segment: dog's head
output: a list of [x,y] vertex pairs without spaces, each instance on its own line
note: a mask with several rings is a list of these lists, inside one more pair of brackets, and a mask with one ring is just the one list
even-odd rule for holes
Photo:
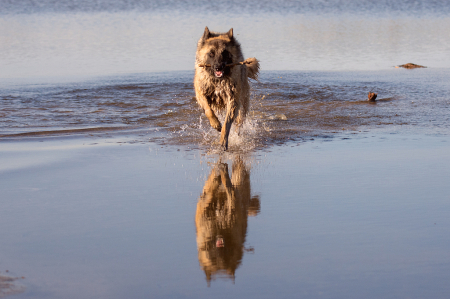
[[233,36],[233,29],[231,29],[226,33],[217,33],[209,31],[208,27],[206,27],[203,35],[199,42],[197,53],[197,62],[211,66],[204,69],[212,76],[219,78],[224,78],[230,75],[231,71],[231,67],[226,65],[232,64],[234,62],[236,54],[240,52],[240,46]]

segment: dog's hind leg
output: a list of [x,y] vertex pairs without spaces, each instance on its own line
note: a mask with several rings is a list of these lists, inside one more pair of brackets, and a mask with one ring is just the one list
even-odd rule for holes
[[227,150],[228,148],[228,139],[231,127],[231,126],[237,115],[237,111],[238,107],[237,103],[234,101],[230,101],[227,105],[227,112],[223,127],[222,126],[221,134],[221,138],[220,143],[223,150]]
[[241,109],[239,109],[239,112],[238,112],[234,122],[235,124],[235,131],[239,137],[241,129],[243,125],[245,119],[246,111],[245,107],[242,107],[245,105],[241,105]]

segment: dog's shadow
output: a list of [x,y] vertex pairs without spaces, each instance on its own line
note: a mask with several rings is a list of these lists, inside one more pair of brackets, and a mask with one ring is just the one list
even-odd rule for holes
[[231,179],[228,170],[228,165],[220,162],[214,166],[206,182],[197,205],[195,220],[199,263],[205,274],[209,286],[212,279],[218,277],[234,279],[235,272],[241,263],[244,251],[252,252],[254,248],[245,248],[244,245],[246,237],[248,216],[256,216],[260,210],[260,201],[259,196],[251,196],[250,171],[241,158],[236,156],[233,163]]

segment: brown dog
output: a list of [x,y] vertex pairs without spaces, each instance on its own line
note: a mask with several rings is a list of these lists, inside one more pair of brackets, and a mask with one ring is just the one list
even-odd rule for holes
[[[203,35],[199,41],[196,54],[196,58],[194,84],[197,101],[204,111],[209,120],[212,127],[222,133],[221,134],[220,144],[224,150],[228,150],[228,138],[231,126],[235,120],[238,127],[242,124],[248,111],[250,94],[249,78],[257,80],[259,69],[259,63],[257,59],[251,58],[244,61],[243,56],[239,42],[233,37],[233,28],[226,33],[220,33],[212,32],[206,27]],[[226,109],[226,115],[223,127],[215,113]]]

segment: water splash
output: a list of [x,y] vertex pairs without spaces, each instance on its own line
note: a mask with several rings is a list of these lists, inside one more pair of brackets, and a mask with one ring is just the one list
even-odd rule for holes
[[[193,147],[196,144],[201,147],[206,149],[209,154],[217,154],[223,152],[220,146],[220,132],[212,128],[204,115],[200,115],[195,123],[182,125],[179,129],[173,131],[165,142],[175,144],[191,144]],[[241,127],[238,128],[234,123],[232,126],[229,137],[229,152],[239,153],[243,153],[251,151],[264,145],[261,139],[262,134],[265,130],[260,120],[249,115],[245,120]],[[218,114],[218,119],[223,123],[225,118],[225,114]]]

